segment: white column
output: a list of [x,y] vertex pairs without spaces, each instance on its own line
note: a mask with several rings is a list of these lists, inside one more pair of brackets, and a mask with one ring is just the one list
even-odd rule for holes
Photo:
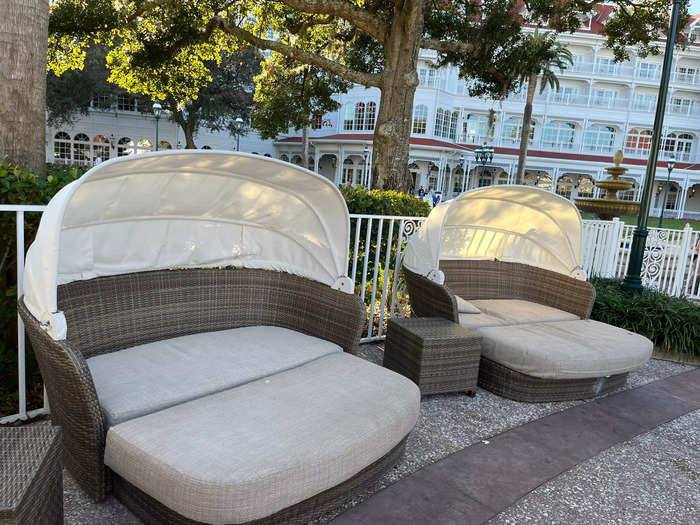
[[337,185],[341,184],[342,178],[342,173],[344,158],[344,149],[343,145],[339,145],[339,151],[337,155],[336,178],[335,183]]
[[314,156],[314,171],[315,173],[319,173],[320,152],[317,147],[316,148],[315,147]]
[[[678,195],[676,204],[677,208],[676,218],[680,219],[685,209],[686,202],[687,198],[688,182],[686,176],[686,180],[685,185],[681,186],[681,190]],[[679,204],[678,199],[681,199]]]
[[556,193],[557,182],[559,175],[560,168],[559,167],[555,167],[551,176],[552,183],[551,184],[550,190],[552,193]]
[[465,170],[463,177],[462,192],[466,191],[469,187],[469,179],[471,172],[471,165],[472,161],[467,159],[467,163],[465,167],[463,167]]

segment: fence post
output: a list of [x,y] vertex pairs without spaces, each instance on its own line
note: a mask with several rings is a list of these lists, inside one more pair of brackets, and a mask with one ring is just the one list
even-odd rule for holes
[[615,217],[608,232],[607,245],[604,253],[606,262],[605,267],[605,277],[610,278],[616,276],[616,266],[619,254],[619,243],[620,235],[623,223],[616,217]]
[[682,292],[686,268],[692,268],[692,253],[690,239],[691,241],[692,229],[689,223],[684,228],[679,249],[677,273],[676,273],[673,291],[672,295],[676,296],[680,296]]

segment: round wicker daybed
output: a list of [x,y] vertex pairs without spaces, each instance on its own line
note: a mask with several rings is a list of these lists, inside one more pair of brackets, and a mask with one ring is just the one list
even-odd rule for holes
[[65,465],[80,485],[95,501],[112,492],[146,523],[304,523],[337,506],[374,481],[401,456],[406,437],[417,420],[420,396],[417,387],[408,379],[354,356],[367,312],[347,275],[349,222],[347,208],[337,188],[325,178],[290,164],[260,156],[211,151],[184,151],[122,157],[98,165],[60,191],[49,204],[27,255],[23,297],[18,302],[48,392],[52,422],[63,427]]
[[606,393],[623,386],[629,372],[642,366],[651,356],[652,342],[640,335],[589,319],[595,297],[595,289],[586,280],[581,265],[582,223],[578,210],[570,201],[550,192],[531,187],[506,185],[481,188],[470,191],[433,209],[422,227],[409,241],[404,253],[403,261],[413,314],[422,317],[444,317],[482,334],[482,356],[479,374],[479,385],[499,395],[522,401],[539,402],[588,398]]

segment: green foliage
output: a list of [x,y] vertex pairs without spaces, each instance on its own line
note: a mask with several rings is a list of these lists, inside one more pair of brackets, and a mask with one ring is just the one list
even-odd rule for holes
[[[16,215],[12,213],[0,213],[0,416],[16,412],[17,408],[17,364],[16,303],[17,299],[16,276]],[[49,166],[45,176],[38,176],[28,171],[9,164],[5,159],[0,159],[0,204],[44,204],[65,185],[79,177],[86,169]],[[38,369],[29,350],[29,357],[27,364],[27,381],[30,399],[40,406],[42,394]],[[25,217],[25,239],[27,247],[34,238],[40,217],[39,213],[26,212]]]
[[361,187],[353,187],[341,186],[340,190],[344,197],[350,213],[355,214],[386,215],[416,217],[423,217],[428,215],[431,209],[430,204],[409,194],[397,192],[392,190],[373,190],[367,191]]
[[307,66],[296,67],[294,60],[273,52],[262,65],[262,72],[255,79],[257,87],[254,98],[257,107],[252,116],[252,126],[259,131],[262,139],[273,138],[291,128],[297,131],[310,125],[313,117],[337,110],[341,105],[331,97],[336,93],[345,93],[352,85],[328,73],[319,67]]
[[645,336],[654,342],[655,346],[663,351],[681,354],[691,357],[700,357],[700,305],[695,304],[683,297],[673,297],[651,289],[645,289],[640,293],[629,292],[622,287],[622,281],[615,279],[591,278],[591,283],[596,287],[596,299],[591,317],[593,319],[627,329]]

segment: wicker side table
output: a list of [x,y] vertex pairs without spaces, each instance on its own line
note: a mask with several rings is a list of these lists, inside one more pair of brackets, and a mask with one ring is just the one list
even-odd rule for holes
[[419,318],[397,319],[389,319],[383,365],[413,380],[419,387],[422,394],[430,394],[465,391],[472,395],[476,393],[477,380],[481,351],[481,336],[451,321],[441,318]]
[[0,428],[0,525],[19,524],[63,524],[63,489],[61,459],[62,448],[60,428],[44,424],[39,424],[26,427],[8,428]]

